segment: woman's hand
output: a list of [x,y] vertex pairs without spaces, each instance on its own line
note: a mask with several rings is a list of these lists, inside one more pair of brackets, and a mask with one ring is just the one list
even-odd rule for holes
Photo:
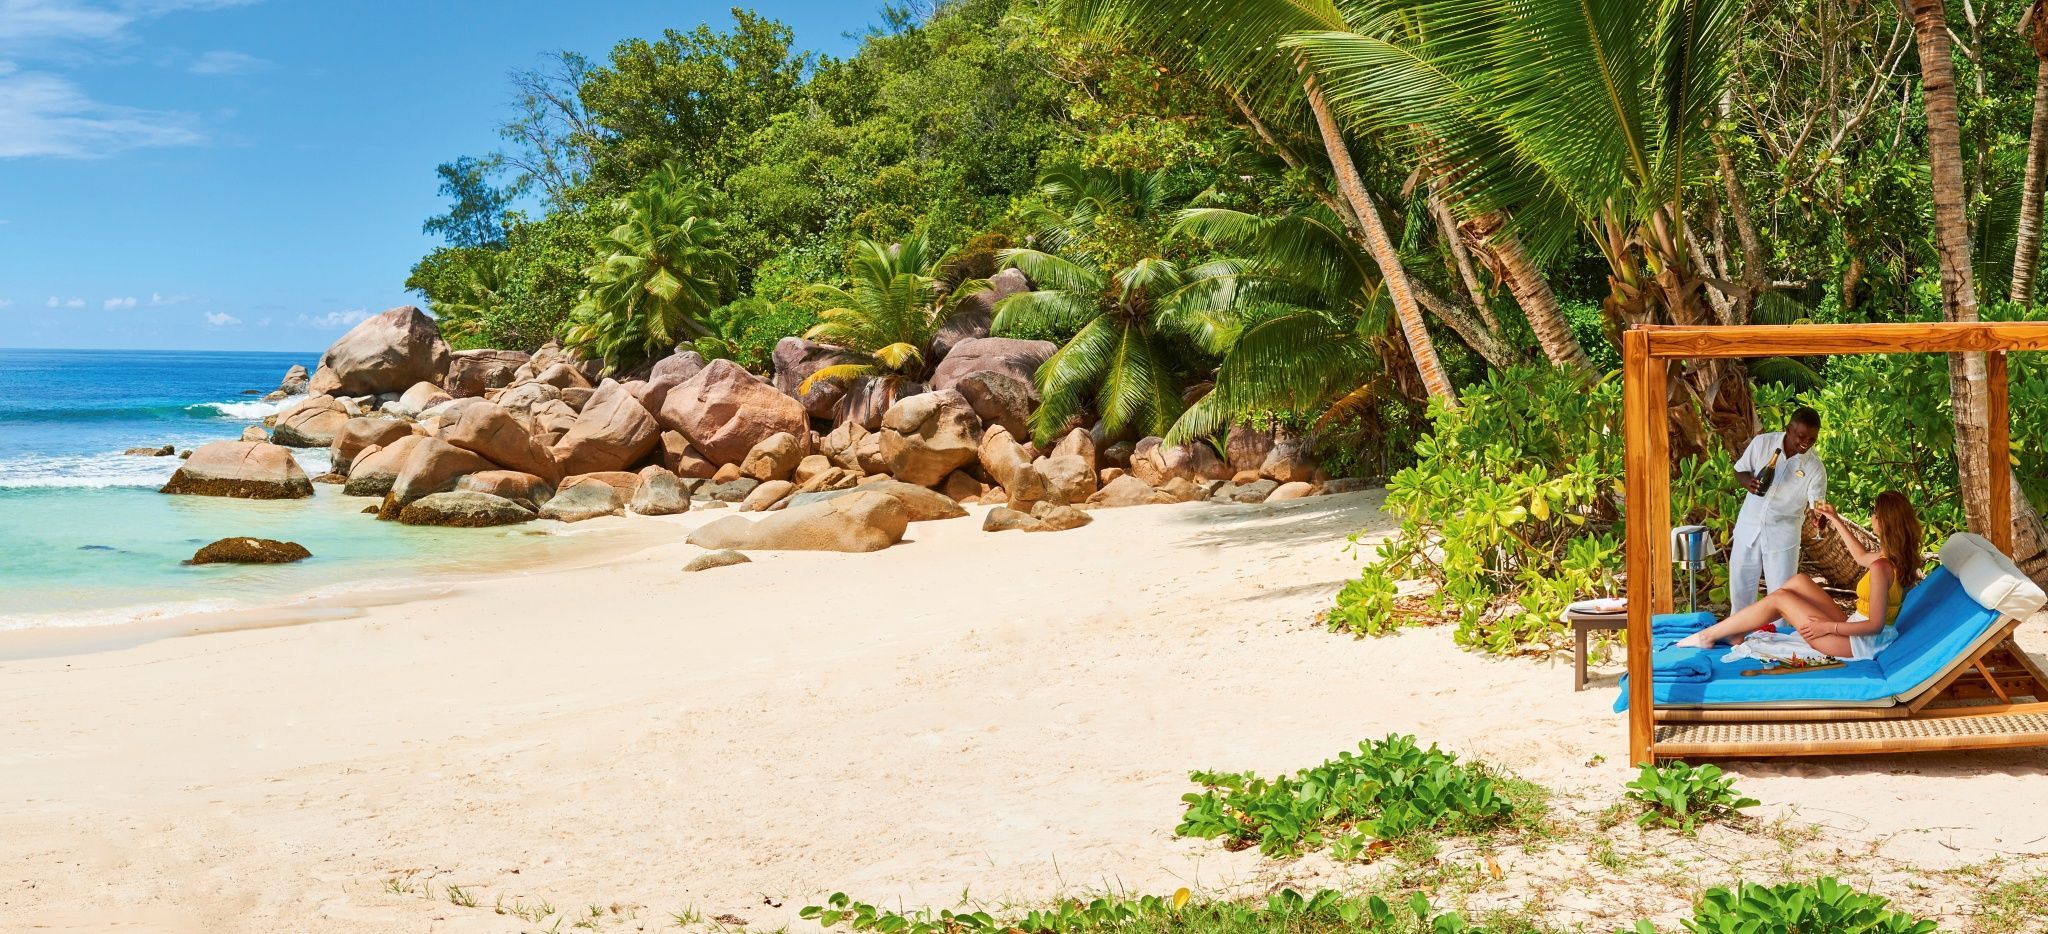
[[1811,643],[1814,638],[1830,634],[1825,630],[1826,624],[1803,618],[1791,621],[1801,638]]

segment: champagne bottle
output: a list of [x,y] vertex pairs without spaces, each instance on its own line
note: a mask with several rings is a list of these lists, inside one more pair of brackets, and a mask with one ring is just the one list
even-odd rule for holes
[[1775,476],[1775,467],[1782,451],[1774,451],[1770,459],[1757,475],[1758,486],[1754,494],[1761,497],[1766,495],[1773,483]]

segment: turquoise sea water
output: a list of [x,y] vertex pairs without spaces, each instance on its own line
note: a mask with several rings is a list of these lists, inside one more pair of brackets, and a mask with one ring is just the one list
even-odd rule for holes
[[[0,629],[50,625],[83,625],[273,601],[319,590],[417,579],[474,568],[480,555],[496,562],[564,547],[563,537],[545,534],[555,522],[486,530],[408,528],[359,514],[372,500],[341,496],[337,486],[318,484],[312,500],[256,502],[213,497],[171,496],[155,492],[179,464],[176,458],[123,456],[124,448],[173,444],[184,450],[212,440],[231,439],[278,408],[243,390],[270,391],[294,362],[311,367],[318,354],[0,350]],[[289,566],[183,566],[200,545],[235,534],[285,539],[304,544],[315,557]],[[294,452],[310,476],[327,469],[325,449]]]

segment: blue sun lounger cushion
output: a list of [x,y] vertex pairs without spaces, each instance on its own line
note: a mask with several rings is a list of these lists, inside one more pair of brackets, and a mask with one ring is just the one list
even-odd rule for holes
[[[1984,538],[1966,533],[1952,537],[1942,550],[1942,564],[1905,597],[1897,620],[1898,638],[1874,659],[1852,661],[1839,668],[1770,677],[1742,677],[1740,671],[1765,667],[1758,660],[1721,661],[1726,649],[1707,650],[1713,673],[1707,681],[1669,682],[1652,673],[1653,696],[1658,706],[1756,706],[1787,707],[1892,706],[1910,699],[1971,655],[2005,618],[2029,616],[2048,598]],[[1658,621],[1668,630],[1684,627],[1697,631],[1693,613],[1653,619],[1653,633],[1666,645]],[[1613,709],[1627,710],[1627,678]]]

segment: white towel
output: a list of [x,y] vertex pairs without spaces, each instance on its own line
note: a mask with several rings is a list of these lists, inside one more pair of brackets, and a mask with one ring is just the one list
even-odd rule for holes
[[1747,637],[1743,644],[1736,646],[1721,660],[1725,663],[1749,658],[1767,662],[1781,662],[1794,659],[1813,661],[1825,661],[1833,657],[1812,647],[1796,634],[1771,631],[1755,633]]

